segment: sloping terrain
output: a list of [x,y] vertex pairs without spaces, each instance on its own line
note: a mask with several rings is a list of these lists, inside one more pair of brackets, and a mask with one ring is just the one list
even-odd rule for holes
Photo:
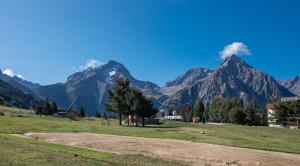
[[186,103],[192,103],[194,104],[197,99],[201,99],[207,106],[215,97],[226,97],[237,98],[241,99],[244,103],[248,103],[252,98],[256,98],[258,102],[262,105],[269,99],[277,99],[281,97],[287,97],[295,95],[288,90],[284,87],[279,84],[274,78],[260,71],[249,65],[238,57],[236,56],[232,56],[224,61],[217,70],[210,74],[206,77],[201,79],[197,82],[191,86],[186,87],[181,90],[177,92],[169,98],[163,103],[163,107],[170,107]]
[[[273,77],[249,65],[237,56],[232,56],[227,59],[215,70],[201,68],[191,69],[184,74],[169,82],[164,87],[160,87],[152,82],[139,80],[134,78],[123,64],[111,60],[107,64],[94,68],[89,68],[73,74],[68,77],[66,82],[43,86],[15,78],[5,77],[10,83],[26,92],[34,91],[37,95],[48,99],[57,103],[59,107],[67,108],[78,95],[78,99],[73,108],[78,109],[82,106],[87,111],[87,115],[95,115],[97,111],[103,111],[107,100],[107,92],[113,85],[116,78],[122,76],[130,80],[132,86],[141,90],[147,97],[152,99],[157,108],[171,108],[182,104],[189,103],[194,104],[197,99],[200,99],[208,106],[213,99],[219,97],[232,97],[241,99],[246,105],[252,98],[256,98],[262,107],[267,100],[275,100],[281,97],[287,97],[292,96],[299,91],[299,78],[279,84]],[[1,77],[5,80],[3,74]]]
[[195,68],[197,69],[192,69],[188,71],[184,74],[180,76],[179,76],[174,80],[167,82],[165,86],[161,88],[162,93],[167,94],[165,95],[171,96],[175,94],[177,92],[187,87],[189,87],[193,85],[200,80],[208,76],[212,73],[213,73],[213,70],[208,69],[204,68]]
[[87,115],[95,115],[97,111],[103,111],[105,105],[107,101],[107,94],[109,89],[111,89],[116,78],[121,76],[126,78],[130,80],[132,86],[139,89],[148,97],[154,100],[158,108],[164,95],[159,92],[160,87],[155,84],[148,81],[142,81],[135,79],[125,67],[125,66],[115,61],[109,61],[108,63],[103,65],[96,68],[89,68],[83,71],[77,72],[73,74],[68,77],[66,82],[62,83],[39,87],[34,90],[40,95],[49,98],[49,100],[54,101],[61,107],[67,107],[78,95],[79,99],[74,106],[78,110],[82,105],[87,111]]
[[295,76],[297,77],[288,80],[282,81],[280,81],[280,84],[288,89],[293,93],[296,95],[300,96],[300,78],[299,76]]
[[30,108],[36,105],[38,101],[30,94],[25,93],[21,90],[1,80],[0,81],[0,97],[4,99],[5,103],[5,105],[9,106],[13,106],[21,108]]

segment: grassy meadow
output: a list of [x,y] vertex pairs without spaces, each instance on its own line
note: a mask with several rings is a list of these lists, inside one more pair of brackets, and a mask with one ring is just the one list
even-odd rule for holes
[[[83,132],[131,136],[168,139],[189,140],[187,141],[201,142],[231,146],[267,150],[300,154],[300,130],[281,128],[259,127],[254,127],[234,125],[222,125],[224,126],[185,123],[171,123],[167,124],[146,126],[145,128],[139,127],[118,126],[117,121],[111,119],[111,126],[103,126],[99,118],[81,120],[79,121],[71,121],[63,118],[41,117],[30,114],[27,110],[23,110],[11,108],[0,107],[0,111],[5,112],[5,116],[0,117],[0,142],[1,146],[0,153],[0,163],[18,162],[13,159],[18,158],[28,161],[28,165],[31,165],[31,159],[40,158],[34,161],[37,166],[41,163],[47,163],[50,165],[55,165],[55,163],[68,163],[71,159],[70,166],[73,161],[77,165],[92,165],[102,163],[105,165],[115,165],[136,163],[137,166],[143,163],[162,165],[175,164],[168,161],[157,160],[141,156],[129,155],[119,155],[108,153],[96,152],[79,148],[75,148],[61,145],[55,145],[46,143],[39,141],[22,138],[18,138],[9,134],[21,134],[31,132]],[[11,165],[18,165],[18,163],[14,163]]]
[[138,166],[143,165],[179,165],[181,164],[176,162],[170,161],[165,161],[144,156],[140,155],[127,155],[115,154],[104,152],[94,151],[86,149],[74,147],[67,146],[63,145],[51,144],[41,141],[18,137],[4,134],[0,134],[0,166],[14,165],[23,165],[37,166],[44,165],[48,166],[63,165],[67,166],[80,165],[84,166],[107,165],[134,165]]

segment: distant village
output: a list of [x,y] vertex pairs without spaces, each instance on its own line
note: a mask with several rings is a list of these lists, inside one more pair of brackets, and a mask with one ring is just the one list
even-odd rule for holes
[[[285,97],[280,99],[279,101],[269,102],[266,105],[267,121],[268,127],[281,127],[296,128],[300,128],[300,119],[299,110],[293,110],[296,112],[293,114],[289,114],[286,112],[292,112],[288,110],[293,108],[288,108],[288,104],[292,104],[294,107],[294,109],[299,109],[300,103],[300,96],[296,96],[294,97]],[[190,121],[194,123],[199,123],[199,122],[211,124],[218,124],[213,119],[209,119],[205,114],[201,114],[201,117],[197,116],[192,116],[189,121],[189,113],[193,112],[194,106],[191,104],[187,103],[170,109],[165,108],[161,109],[153,116],[147,119],[147,123],[156,123],[154,124],[164,123],[185,122]],[[67,110],[60,109],[52,115],[55,117],[67,117],[73,120],[82,116],[85,116],[83,108],[81,108],[79,112],[75,111],[71,109],[73,105],[77,99],[76,98]],[[127,124],[135,125],[139,121],[137,116],[133,115],[129,115],[127,119],[123,120],[123,124]],[[115,118],[114,114],[106,113],[105,112],[101,114],[97,114],[98,117],[109,118]],[[286,109],[284,110],[277,110],[279,109]]]

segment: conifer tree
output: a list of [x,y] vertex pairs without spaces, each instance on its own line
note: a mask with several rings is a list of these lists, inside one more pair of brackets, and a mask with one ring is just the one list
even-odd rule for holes
[[108,104],[106,104],[105,108],[107,111],[111,111],[119,114],[119,125],[122,125],[122,113],[123,115],[128,113],[128,110],[130,110],[130,106],[129,106],[127,97],[130,90],[130,81],[127,79],[122,77],[118,77],[116,80],[115,84],[113,86],[112,90],[109,90],[108,95]]
[[85,116],[85,111],[83,107],[82,108],[81,106],[80,110],[79,114],[80,112],[80,117],[84,118]]
[[196,117],[200,119],[201,121],[204,111],[205,107],[204,109],[204,105],[201,100],[197,100],[196,104],[193,109],[193,117]]

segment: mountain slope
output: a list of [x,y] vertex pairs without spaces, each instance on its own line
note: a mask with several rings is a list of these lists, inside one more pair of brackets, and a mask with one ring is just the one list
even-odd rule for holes
[[15,106],[21,108],[30,108],[36,105],[37,103],[37,102],[33,96],[29,94],[27,94],[13,86],[1,80],[0,81],[0,97],[4,99],[7,106]]
[[22,79],[16,76],[11,77],[2,73],[0,69],[0,80],[1,80],[8,83],[9,84],[21,90],[26,93],[31,94],[33,94],[33,89],[38,87],[41,85],[34,83],[30,82]]
[[187,87],[191,86],[200,80],[208,76],[212,73],[213,73],[213,70],[208,69],[204,68],[195,68],[197,69],[192,69],[186,72],[185,74],[178,77],[175,80],[167,82],[165,86],[161,88],[161,92],[166,95],[171,96],[175,94],[177,92]]
[[103,111],[105,105],[107,101],[107,93],[109,89],[111,89],[117,77],[121,76],[126,78],[130,80],[132,86],[139,89],[148,97],[154,99],[158,107],[165,98],[164,95],[160,93],[160,87],[153,83],[146,81],[142,81],[135,79],[123,65],[115,61],[109,61],[108,63],[96,68],[89,68],[83,71],[75,73],[69,76],[64,84],[57,84],[39,87],[34,90],[40,95],[44,96],[57,103],[61,107],[67,108],[70,103],[78,96],[79,98],[74,106],[77,110],[81,105],[86,109],[89,115],[95,115],[97,111]]
[[256,98],[261,105],[268,99],[276,99],[285,96],[292,96],[294,95],[285,88],[278,84],[276,80],[272,77],[264,73],[259,71],[246,63],[236,56],[232,56],[223,62],[219,68],[210,74],[206,77],[199,80],[194,85],[186,87],[173,95],[163,103],[163,107],[171,107],[186,103],[194,103],[199,97],[207,106],[215,97],[234,97],[242,99],[247,104],[252,98]]
[[280,82],[280,84],[288,89],[293,93],[296,95],[300,96],[300,77],[298,76],[296,76],[296,77],[289,80],[283,81]]

